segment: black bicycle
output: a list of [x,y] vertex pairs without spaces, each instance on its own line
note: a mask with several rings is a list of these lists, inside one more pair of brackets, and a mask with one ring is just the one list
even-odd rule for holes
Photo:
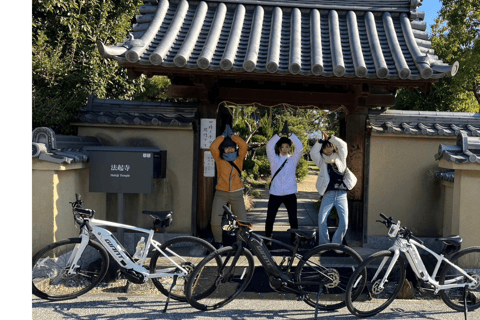
[[[253,276],[255,263],[253,255],[247,248],[251,249],[265,269],[269,279],[269,284],[272,289],[280,293],[292,293],[297,295],[299,300],[303,300],[309,305],[316,308],[316,315],[319,310],[334,310],[345,306],[345,290],[349,279],[355,270],[362,262],[360,255],[352,249],[346,246],[335,244],[328,244],[316,246],[308,251],[302,256],[299,252],[299,247],[311,241],[315,242],[316,230],[291,229],[288,231],[296,234],[293,247],[274,239],[263,237],[251,231],[252,224],[237,220],[228,207],[224,206],[226,221],[222,228],[230,234],[236,236],[236,242],[231,246],[222,248],[212,253],[200,262],[188,278],[185,289],[187,300],[192,306],[200,310],[213,310],[221,307],[232,301],[246,289]],[[265,241],[271,241],[293,252],[290,256],[285,256],[278,265],[265,244]],[[217,262],[220,257],[222,261],[221,266]],[[299,262],[294,266],[295,261]]]

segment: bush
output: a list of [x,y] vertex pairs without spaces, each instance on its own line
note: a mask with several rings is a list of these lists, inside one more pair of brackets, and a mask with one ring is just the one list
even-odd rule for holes
[[261,194],[260,191],[256,190],[252,190],[250,194],[255,198],[257,199],[261,198]]
[[244,172],[251,172],[253,169],[255,165],[255,161],[251,159],[246,159],[245,161],[244,159],[243,168]]
[[270,174],[271,173],[270,164],[267,157],[258,157],[257,161],[256,159],[256,163],[258,166],[258,177],[255,178],[257,179],[260,177],[268,177]]
[[299,180],[297,181],[302,181],[308,174],[308,163],[306,160],[302,159],[301,159],[298,164],[296,170],[296,178]]

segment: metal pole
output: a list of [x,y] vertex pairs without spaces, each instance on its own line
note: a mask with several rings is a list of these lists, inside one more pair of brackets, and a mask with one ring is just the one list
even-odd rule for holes
[[[117,193],[117,222],[123,224],[125,223],[125,203],[123,193],[119,193],[118,195]],[[124,246],[124,229],[122,228],[117,228],[117,238],[121,245]]]

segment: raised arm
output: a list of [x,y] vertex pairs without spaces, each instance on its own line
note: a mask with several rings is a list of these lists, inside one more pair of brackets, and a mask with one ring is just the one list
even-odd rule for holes
[[293,143],[295,147],[295,150],[292,156],[292,160],[293,160],[295,164],[299,164],[298,163],[303,153],[303,145],[298,137],[293,133],[292,133],[290,137],[290,138]]
[[219,148],[224,139],[224,137],[223,135],[219,135],[214,142],[213,141],[210,147],[210,150],[215,161],[218,161],[220,158],[220,152]]
[[333,145],[337,147],[338,151],[337,151],[340,158],[345,162],[347,157],[348,151],[347,143],[341,139],[335,136],[331,136],[329,140]]
[[314,162],[319,168],[322,162],[323,164],[323,160],[321,156],[320,152],[322,145],[322,144],[317,141],[313,147],[311,148],[310,155],[313,162]]
[[233,135],[231,138],[233,142],[235,142],[239,147],[239,155],[238,157],[243,160],[247,154],[248,150],[248,146],[245,142],[241,137],[237,135]]
[[269,141],[267,144],[266,149],[268,159],[271,165],[273,162],[274,159],[275,153],[275,147],[276,143],[280,140],[280,136],[277,134],[275,134]]

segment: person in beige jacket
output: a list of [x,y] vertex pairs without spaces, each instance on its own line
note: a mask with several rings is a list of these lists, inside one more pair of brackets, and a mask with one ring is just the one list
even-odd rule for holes
[[332,239],[332,243],[341,244],[348,227],[348,211],[347,192],[355,186],[357,179],[347,167],[346,160],[348,151],[346,142],[339,138],[334,136],[329,136],[322,132],[322,138],[311,148],[310,155],[313,161],[319,168],[319,173],[316,184],[317,191],[322,196],[322,200],[318,218],[319,230],[319,245],[323,244],[330,243],[327,224],[327,217],[335,205],[337,212],[339,219],[339,225]]

